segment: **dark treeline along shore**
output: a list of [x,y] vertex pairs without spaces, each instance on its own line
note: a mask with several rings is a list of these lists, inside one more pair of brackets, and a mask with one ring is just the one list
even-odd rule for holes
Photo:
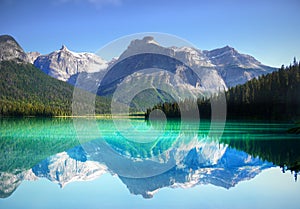
[[[242,85],[238,85],[229,89],[226,91],[227,109],[227,118],[232,119],[256,119],[279,120],[299,120],[300,116],[300,70],[299,63],[295,59],[292,65],[286,67],[282,66],[279,70],[266,75],[263,75],[258,78],[255,78]],[[156,105],[153,108],[147,109],[145,115],[147,119],[151,111],[155,109],[160,109],[170,118],[181,118],[179,106],[188,110],[191,105],[194,101],[188,99],[181,102],[181,104],[175,103],[163,103]],[[209,118],[211,115],[211,98],[199,98],[197,101],[198,108],[201,118]],[[217,94],[213,96],[215,100],[219,99]]]

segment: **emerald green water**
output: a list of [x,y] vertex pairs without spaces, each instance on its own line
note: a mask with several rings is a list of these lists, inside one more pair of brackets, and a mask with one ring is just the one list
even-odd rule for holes
[[[223,131],[222,124],[217,124],[212,131],[210,121],[191,122],[181,122],[177,120],[149,122],[139,119],[126,120],[70,118],[0,118],[0,197],[0,208],[60,208],[81,208],[87,205],[91,208],[163,208],[168,205],[177,208],[197,208],[201,205],[206,208],[262,208],[266,207],[277,208],[288,205],[288,208],[298,208],[300,201],[295,195],[300,191],[300,184],[296,181],[300,166],[300,135],[287,134],[287,130],[295,126],[291,123],[281,123],[233,121],[227,121]],[[266,191],[265,195],[251,195],[255,190]],[[29,193],[34,191],[43,191],[36,196]],[[276,202],[276,197],[283,198],[281,202]],[[253,198],[252,202],[247,201],[247,196]],[[65,188],[52,187],[57,184]],[[173,197],[180,197],[180,203]]]

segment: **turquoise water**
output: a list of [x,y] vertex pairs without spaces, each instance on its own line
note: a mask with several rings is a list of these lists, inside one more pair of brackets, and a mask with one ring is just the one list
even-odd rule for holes
[[300,187],[297,177],[300,166],[300,136],[288,134],[285,131],[294,126],[290,123],[276,123],[236,121],[227,121],[223,129],[223,124],[215,124],[213,130],[209,121],[191,122],[181,122],[177,120],[149,122],[139,119],[102,119],[26,118],[20,119],[3,117],[0,121],[0,208],[129,208],[281,208],[299,208],[299,197]]

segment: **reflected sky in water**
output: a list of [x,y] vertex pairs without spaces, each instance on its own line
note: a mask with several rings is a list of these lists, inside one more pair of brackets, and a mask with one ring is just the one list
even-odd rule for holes
[[125,187],[116,176],[106,174],[93,181],[83,182],[75,182],[66,186],[65,188],[61,189],[56,185],[44,179],[33,182],[24,181],[14,195],[5,201],[1,201],[2,208],[11,208],[12,204],[16,208],[24,208],[24,205],[32,207],[29,208],[62,208],[93,208],[163,208],[167,207],[178,208],[249,208],[298,208],[300,187],[299,183],[295,183],[289,173],[283,174],[279,168],[272,168],[265,171],[255,178],[249,181],[240,183],[238,186],[228,190],[223,188],[207,185],[200,186],[187,189],[179,189],[165,188],[158,192],[154,198],[145,200],[140,196],[130,195]]

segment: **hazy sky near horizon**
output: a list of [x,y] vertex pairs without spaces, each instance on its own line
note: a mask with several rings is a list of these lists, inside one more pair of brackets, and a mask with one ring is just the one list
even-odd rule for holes
[[241,52],[252,55],[264,64],[279,67],[283,64],[288,65],[292,60],[294,56],[300,59],[300,0],[254,0],[250,1],[242,0],[212,0],[208,1],[196,0],[153,0],[149,1],[143,0],[51,0],[47,1],[29,0],[0,0],[0,34],[8,34],[13,36],[26,51],[38,51],[44,54],[49,53],[60,48],[63,43],[71,50],[78,52],[85,51],[94,52],[108,43],[123,36],[143,32],[159,32],[172,34],[188,40],[200,49],[213,49],[229,45]]

